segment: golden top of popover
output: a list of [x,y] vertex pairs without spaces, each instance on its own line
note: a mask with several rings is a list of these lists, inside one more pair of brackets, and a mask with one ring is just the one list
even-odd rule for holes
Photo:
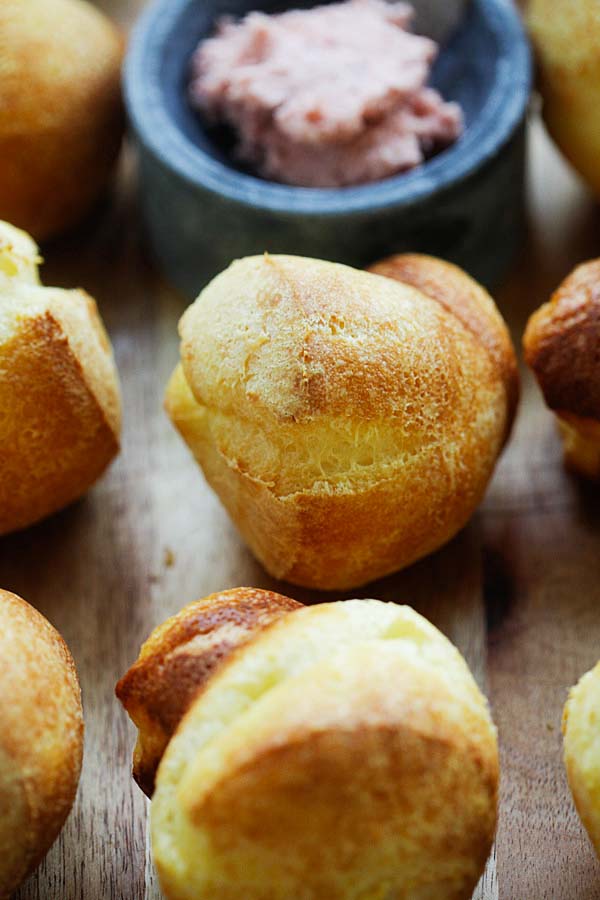
[[[600,11],[594,0],[581,0],[575,5],[566,0],[530,0],[527,10],[527,20],[533,34],[534,41],[539,48],[546,63],[556,66],[558,72],[570,72],[574,66],[581,63],[582,59],[594,58],[594,51],[600,47]],[[579,73],[583,77],[593,74],[585,69]],[[568,95],[567,85],[563,88]]]
[[301,607],[296,601],[275,593],[251,588],[238,588],[211,595],[188,605],[156,629],[142,646],[138,659],[117,685],[116,693],[139,730],[134,757],[133,775],[136,781],[149,797],[153,793],[156,770],[167,744],[187,709],[215,672],[233,653],[261,630],[285,614]]
[[517,363],[509,331],[492,298],[482,286],[456,265],[428,255],[407,253],[392,256],[371,266],[369,271],[414,287],[438,303],[461,322],[466,329],[472,333],[489,355],[505,388],[508,406],[507,425],[507,438],[515,415],[520,389]]
[[[184,375],[196,401],[214,420],[212,431],[221,445],[220,450],[254,478],[265,482],[279,495],[329,486],[329,490],[350,488],[353,482],[375,482],[403,462],[404,457],[421,453],[432,443],[443,442],[449,455],[464,442],[464,421],[473,417],[473,390],[496,392],[496,375],[487,355],[456,317],[447,313],[438,302],[410,286],[337,264],[303,258],[267,255],[240,260],[211,282],[180,320],[181,354]],[[485,415],[494,417],[496,405],[490,402]]]
[[[198,402],[230,414],[250,410],[273,416],[280,422],[309,423],[325,416],[377,421],[402,416],[410,435],[422,431],[436,423],[441,412],[450,417],[449,403],[458,389],[455,382],[462,346],[453,347],[455,329],[439,303],[410,286],[341,265],[313,259],[267,255],[240,259],[214,279],[180,321],[182,361],[186,378]],[[405,408],[423,376],[429,378],[424,410]]]
[[537,61],[537,84],[543,99],[543,115],[551,135],[567,158],[587,181],[596,194],[600,195],[600,167],[598,160],[600,148],[600,10],[597,0],[529,0],[524,6]]
[[280,619],[239,650],[212,678],[184,716],[160,763],[152,807],[152,845],[164,893],[171,899],[217,898],[221,900],[311,898],[334,900],[396,896],[470,897],[491,846],[495,824],[498,774],[496,735],[485,702],[460,654],[433,626],[409,608],[368,600],[340,602],[300,609]]
[[6,591],[0,591],[0,897],[10,894],[39,863],[58,834],[71,808],[78,784],[83,748],[83,724],[79,684],[71,655],[60,635],[41,614],[20,598]]
[[526,361],[533,370],[549,407],[562,416],[575,416],[582,419],[600,420],[600,259],[581,264],[564,280],[548,302],[542,306],[530,317],[523,340]]
[[0,224],[0,534],[25,526],[62,507],[82,494],[104,469],[118,450],[121,421],[119,385],[111,347],[93,299],[82,290],[66,290],[41,286],[37,271],[39,259],[36,245],[27,235],[4,222]]
[[94,4],[77,0],[3,0],[0,4],[0,121],[0,216],[25,228],[38,240],[44,240],[72,225],[89,207],[106,181],[120,146],[123,124],[120,78],[124,41],[117,28]]
[[110,19],[91,3],[84,0],[55,0],[50,4],[45,0],[3,0],[0,9],[0,34],[4,51],[0,60],[0,135],[19,134],[29,131],[50,131],[60,128],[61,123],[73,115],[72,104],[79,103],[80,112],[88,115],[93,111],[85,109],[84,104],[90,100],[90,87],[95,86],[97,101],[101,101],[108,73],[116,61],[118,71],[123,51],[123,38]]

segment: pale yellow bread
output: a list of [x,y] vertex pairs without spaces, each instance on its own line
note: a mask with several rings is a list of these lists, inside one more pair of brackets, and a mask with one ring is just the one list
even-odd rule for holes
[[[516,372],[508,374],[482,339],[439,300],[410,285],[333,263],[296,257],[267,255],[239,260],[211,282],[181,319],[181,365],[175,370],[166,394],[166,408],[251,549],[273,576],[320,589],[347,589],[397,570],[441,546],[464,525],[480,501],[514,416]],[[514,353],[498,313],[495,327],[507,347],[508,367],[514,366]],[[432,267],[427,257],[421,257],[421,266]]]
[[14,594],[0,590],[0,897],[7,897],[39,863],[57,836],[71,808],[78,784],[83,748],[83,723],[79,683],[72,658],[62,638],[42,615]]
[[172,736],[159,767],[152,807],[152,844],[163,891],[168,900],[366,900],[470,898],[490,850],[496,821],[498,766],[496,735],[485,702],[460,654],[433,626],[409,608],[372,600],[339,602],[294,610],[258,633],[211,675]]
[[148,797],[153,793],[156,770],[168,743],[184,714],[206,683],[231,654],[271,623],[302,605],[293,600],[272,592],[248,588],[237,588],[210,595],[187,606],[154,630],[141,649],[138,659],[116,686],[116,694],[138,729],[138,737],[134,753],[133,776]]
[[570,692],[563,714],[564,758],[569,784],[577,810],[598,855],[600,858],[600,662],[595,668],[585,674]]
[[600,258],[578,265],[555,291],[550,300],[533,313],[527,324],[523,340],[525,360],[535,374],[547,404],[556,414],[564,445],[565,462],[570,468],[591,479],[600,479]]
[[543,114],[550,133],[562,151],[599,197],[600,195],[600,4],[594,0],[529,0],[527,7],[527,19],[536,53],[539,86],[543,99]]
[[114,25],[91,3],[77,0],[3,0],[0,4],[0,206],[0,216],[29,231],[38,240],[45,240],[71,226],[85,214],[107,182],[119,150],[124,123],[119,76],[125,43]]
[[81,290],[64,290],[40,286],[37,273],[38,249],[28,236],[0,221],[0,534],[24,527],[63,507],[83,494],[100,475],[118,451],[121,420],[119,384],[111,347],[93,299]]

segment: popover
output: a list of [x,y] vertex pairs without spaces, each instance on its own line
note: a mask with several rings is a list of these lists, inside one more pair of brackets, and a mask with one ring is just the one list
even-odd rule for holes
[[587,477],[594,479],[600,478],[600,259],[581,264],[563,281],[550,300],[530,317],[523,339],[525,358],[535,375],[549,408],[555,412],[564,443],[565,461],[570,468]]
[[102,473],[119,449],[121,418],[119,385],[111,347],[93,299],[83,291],[42,287],[37,274],[39,259],[36,245],[26,234],[0,221],[0,535],[27,526],[60,509],[83,494]]
[[512,423],[518,391],[516,362],[508,332],[489,295],[461,270],[426,256],[412,257],[401,280],[314,259],[266,255],[238,260],[207,286],[180,321],[181,359],[166,390],[166,409],[250,548],[272,576],[317,589],[347,589],[396,571],[440,547],[462,528],[480,502]]
[[19,597],[6,591],[0,591],[0,897],[7,897],[41,861],[59,833],[71,809],[75,797],[81,768],[83,745],[83,723],[80,689],[73,659],[61,636],[40,613]]
[[120,77],[125,42],[117,29],[93,4],[79,0],[1,0],[0,10],[0,217],[28,231],[39,241],[49,239],[73,225],[87,212],[107,183],[120,148],[124,125]]
[[600,663],[582,677],[576,686],[570,692],[563,714],[564,760],[570,787],[577,810],[598,855],[600,858],[600,723],[598,717],[598,711],[600,704]]
[[[151,809],[152,847],[162,889],[168,900],[374,900],[378,898],[470,898],[490,851],[496,822],[498,767],[497,737],[485,702],[462,656],[439,631],[410,608],[373,600],[349,600],[289,610],[228,653],[217,669],[205,666],[206,653],[217,653],[222,641],[219,612],[213,634],[207,612],[197,660],[196,694],[169,740],[158,768]],[[168,711],[177,705],[176,655],[165,656],[152,637],[143,654],[148,678],[157,683],[154,693]],[[199,606],[191,604],[174,620],[179,631],[188,618],[195,632]],[[219,596],[239,610],[236,590]]]

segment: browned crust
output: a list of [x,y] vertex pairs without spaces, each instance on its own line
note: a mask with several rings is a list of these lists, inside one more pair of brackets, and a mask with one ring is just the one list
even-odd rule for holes
[[55,0],[51,5],[44,0],[4,0],[0,7],[0,44],[3,48],[0,96],[0,217],[27,230],[39,240],[44,240],[70,226],[84,214],[105,184],[118,154],[124,127],[124,116],[121,96],[120,71],[124,48],[123,38],[111,22],[90,4],[71,0]]
[[[193,701],[215,672],[240,647],[246,644],[256,634],[288,613],[302,606],[296,601],[273,592],[250,588],[237,588],[214,594],[190,604],[155,630],[143,646],[138,659],[116,686],[116,695],[140,730],[140,735],[134,758],[134,778],[145,793],[150,797],[154,790],[155,773],[165,748],[181,719]],[[194,646],[194,638],[207,635],[208,640]]]
[[[291,256],[268,255],[238,260],[209,284],[198,301],[189,307],[180,321],[181,361],[185,376],[196,402],[208,409],[253,419],[259,411],[283,424],[303,424],[334,417],[355,418],[363,423],[402,416],[408,428],[412,417],[405,414],[405,398],[420,389],[429,404],[453,409],[455,399],[447,393],[465,391],[458,354],[480,358],[480,343],[434,299],[408,285],[389,284],[396,279],[371,278],[373,274],[320,260]],[[419,340],[415,342],[408,315],[416,321]],[[433,362],[436,352],[448,362],[445,369]],[[209,329],[212,345],[206,348],[202,337]],[[498,378],[486,355],[485,362],[494,381]]]
[[90,384],[83,366],[57,317],[49,310],[35,317],[25,320],[16,334],[0,347],[0,454],[2,462],[0,470],[0,534],[24,527],[63,507],[77,498],[99,477],[118,450],[118,393],[116,397],[117,408],[103,408]]
[[74,801],[80,773],[83,748],[83,721],[79,683],[73,659],[61,636],[40,613],[16,595],[0,590],[0,692],[11,701],[0,708],[0,763],[3,767],[0,783],[19,791],[24,800],[21,819],[8,836],[2,825],[2,816],[10,812],[0,798],[0,836],[4,838],[0,860],[0,896],[11,893],[40,862],[62,828]]
[[525,359],[535,374],[548,406],[566,419],[572,418],[600,420],[600,258],[580,265],[564,280],[548,302],[541,307],[530,317],[523,339]]
[[[349,887],[338,874],[353,871],[359,858],[367,865],[371,851],[381,864],[372,874],[372,896],[380,896],[381,884],[398,885],[398,874],[406,866],[417,883],[404,886],[418,894],[426,886],[448,900],[469,900],[487,860],[495,832],[498,779],[497,761],[476,745],[458,748],[454,737],[434,737],[422,734],[409,725],[362,725],[347,730],[336,728],[304,733],[269,747],[218,783],[195,813],[196,823],[208,832],[214,852],[222,854],[227,879],[218,895],[226,900],[241,900],[245,895],[240,868],[227,869],[227,856],[232,846],[260,844],[260,853],[271,854],[273,865],[305,887],[307,896],[343,900]],[[293,860],[288,847],[294,846]]]
[[478,283],[457,266],[440,259],[422,254],[398,254],[377,262],[368,268],[370,272],[384,276],[412,286],[439,303],[448,312],[457,318],[461,323],[478,341],[488,353],[505,388],[507,403],[507,419],[506,440],[510,433],[518,404],[520,389],[517,361],[508,329],[491,298]]
[[[422,469],[411,466],[414,478],[396,483],[390,478],[357,493],[277,497],[269,488],[230,466],[216,454],[202,458],[205,477],[216,492],[245,540],[259,560],[274,577],[319,590],[347,590],[385,576],[412,563],[442,546],[464,526],[483,496],[487,481],[476,468],[475,475],[466,474],[462,484],[449,485],[445,472],[444,454],[442,448],[431,458],[426,477],[421,475]],[[464,451],[466,460],[476,459],[479,467],[485,463],[485,475],[491,474],[496,450],[476,441]],[[407,484],[410,488],[410,503],[407,503]]]

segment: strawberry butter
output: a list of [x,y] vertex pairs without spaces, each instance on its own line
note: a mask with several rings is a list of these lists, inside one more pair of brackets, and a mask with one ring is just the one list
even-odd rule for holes
[[339,3],[274,15],[252,12],[241,21],[221,20],[214,36],[201,42],[193,58],[190,91],[191,102],[210,122],[231,125],[237,138],[236,155],[266,178],[298,186],[333,187],[358,184],[381,179],[413,168],[460,137],[464,123],[459,105],[443,101],[439,93],[426,85],[438,47],[431,39],[409,33],[412,10],[408,4],[383,0],[349,0]]

